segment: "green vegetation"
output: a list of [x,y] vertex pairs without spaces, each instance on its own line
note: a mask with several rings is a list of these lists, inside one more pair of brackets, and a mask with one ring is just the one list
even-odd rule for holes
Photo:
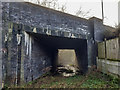
[[93,72],[92,72],[87,75],[76,75],[72,77],[64,77],[59,75],[55,75],[55,76],[47,74],[47,76],[40,77],[40,78],[32,82],[29,82],[28,84],[17,87],[11,87],[14,88],[120,88],[118,84],[120,84],[119,81],[119,79],[111,76],[106,75],[96,71],[95,71]]

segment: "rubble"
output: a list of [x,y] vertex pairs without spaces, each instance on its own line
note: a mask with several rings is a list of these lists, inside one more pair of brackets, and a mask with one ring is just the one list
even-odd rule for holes
[[79,69],[77,68],[79,67],[68,65],[67,66],[63,66],[57,67],[57,72],[62,75],[66,77],[68,77],[73,76],[77,74]]

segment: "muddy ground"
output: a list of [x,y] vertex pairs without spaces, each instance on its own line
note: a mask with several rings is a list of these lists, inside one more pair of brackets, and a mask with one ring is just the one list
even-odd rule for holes
[[28,83],[29,84],[23,84],[25,85],[10,87],[13,88],[120,88],[120,84],[119,79],[111,76],[109,76],[97,71],[93,71],[88,74],[86,75],[77,75],[70,77],[64,77],[60,75],[53,75],[49,73],[43,76],[38,79]]

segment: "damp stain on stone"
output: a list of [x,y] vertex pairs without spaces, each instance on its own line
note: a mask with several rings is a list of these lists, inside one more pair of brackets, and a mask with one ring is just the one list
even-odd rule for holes
[[32,38],[28,33],[24,32],[25,38],[25,45],[27,49],[26,50],[26,55],[28,55],[31,60],[32,47]]

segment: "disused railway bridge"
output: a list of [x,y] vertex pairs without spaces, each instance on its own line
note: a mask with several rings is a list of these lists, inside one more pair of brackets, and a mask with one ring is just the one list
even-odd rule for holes
[[[2,34],[0,37],[0,41],[2,42],[1,53],[2,57],[0,65],[1,66],[0,72],[2,72],[2,75],[0,75],[0,82],[3,83],[13,84],[31,81],[39,77],[43,74],[46,73],[42,70],[50,66],[56,67],[55,62],[55,57],[57,56],[58,50],[59,49],[74,49],[76,53],[78,60],[78,62],[79,66],[85,74],[92,65],[96,65],[96,57],[97,45],[96,47],[97,42],[102,42],[105,37],[104,32],[105,30],[108,26],[103,25],[102,20],[99,19],[94,17],[89,19],[89,20],[78,17],[57,11],[44,7],[41,6],[23,2],[21,3],[10,3],[2,2],[1,4],[0,2],[2,9],[2,23],[0,23],[2,27],[0,34]],[[106,31],[109,32],[111,31]]]

